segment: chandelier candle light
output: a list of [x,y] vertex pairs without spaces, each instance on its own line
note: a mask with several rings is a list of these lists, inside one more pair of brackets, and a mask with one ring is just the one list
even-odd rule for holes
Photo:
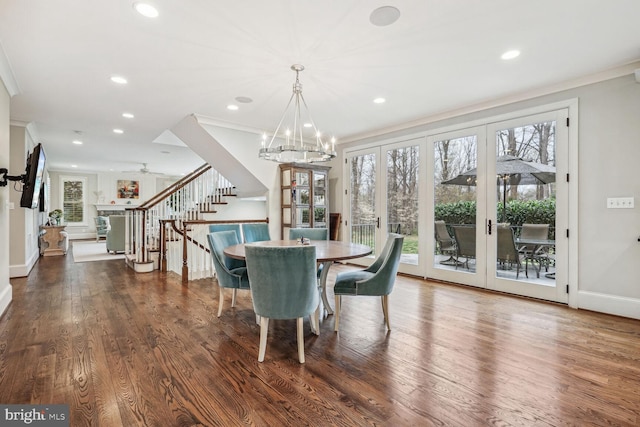
[[[294,64],[290,68],[296,72],[296,79],[293,85],[293,92],[277,127],[269,141],[266,132],[262,137],[262,145],[259,151],[259,157],[268,160],[285,163],[291,162],[306,163],[321,162],[330,160],[336,156],[335,147],[335,138],[331,138],[331,143],[324,142],[321,135],[312,119],[302,93],[302,86],[299,80],[299,73],[304,70],[304,65]],[[281,128],[286,119],[292,125],[281,132]],[[303,128],[307,128],[306,141],[303,135]],[[307,116],[303,118],[301,110],[302,106]],[[290,109],[293,101],[293,110]]]

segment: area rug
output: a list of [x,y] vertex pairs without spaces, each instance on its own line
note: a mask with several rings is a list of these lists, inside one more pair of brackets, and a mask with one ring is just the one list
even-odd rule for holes
[[107,253],[105,241],[98,242],[92,241],[73,241],[71,250],[73,255],[74,262],[79,263],[79,262],[100,261],[109,260],[124,259],[124,254],[119,254]]

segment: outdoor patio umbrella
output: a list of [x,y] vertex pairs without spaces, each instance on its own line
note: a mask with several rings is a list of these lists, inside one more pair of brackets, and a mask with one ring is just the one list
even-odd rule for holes
[[[546,184],[555,182],[556,176],[556,169],[552,166],[534,162],[525,161],[518,157],[507,155],[503,155],[496,158],[496,166],[497,184],[502,183],[503,189],[503,211],[506,212],[506,199],[507,185],[527,185]],[[477,168],[473,168],[460,174],[452,179],[444,181],[440,184],[448,184],[470,186],[475,186],[477,179]]]

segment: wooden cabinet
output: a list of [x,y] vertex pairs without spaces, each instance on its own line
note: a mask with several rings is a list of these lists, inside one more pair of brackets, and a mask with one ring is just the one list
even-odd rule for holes
[[290,228],[325,228],[329,227],[328,175],[330,167],[326,166],[289,163],[280,165],[281,203],[281,239],[288,239]]

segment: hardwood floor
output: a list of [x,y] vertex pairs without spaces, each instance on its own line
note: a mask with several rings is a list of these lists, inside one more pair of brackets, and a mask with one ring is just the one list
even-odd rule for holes
[[[320,336],[313,336],[305,319],[305,365],[297,363],[295,321],[271,321],[265,363],[257,363],[259,333],[248,292],[239,292],[237,308],[231,310],[228,298],[222,317],[216,318],[218,290],[213,280],[198,280],[183,286],[177,275],[159,273],[135,274],[119,261],[73,263],[72,256],[41,258],[29,277],[13,280],[13,301],[0,321],[0,403],[70,404],[71,426],[221,426],[244,425],[267,426],[345,426],[378,425],[515,426],[604,425],[636,426],[640,424],[640,321],[570,309],[563,306],[399,276],[390,299],[391,333],[384,330],[379,297],[344,297],[339,335],[334,333],[331,315],[322,322]],[[330,271],[330,284],[337,272],[353,268],[335,264]]]

